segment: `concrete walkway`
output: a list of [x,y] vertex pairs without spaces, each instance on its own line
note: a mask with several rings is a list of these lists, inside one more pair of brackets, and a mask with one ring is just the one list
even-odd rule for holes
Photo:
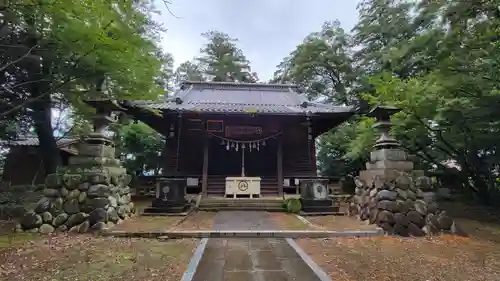
[[[244,239],[233,238],[229,239],[219,238],[210,238],[192,281],[289,281],[293,280],[308,281],[316,281],[320,280],[302,259],[284,239],[272,238],[248,238]],[[228,211],[216,213],[213,226],[214,230],[275,230],[279,229],[269,220],[267,212],[247,211]]]

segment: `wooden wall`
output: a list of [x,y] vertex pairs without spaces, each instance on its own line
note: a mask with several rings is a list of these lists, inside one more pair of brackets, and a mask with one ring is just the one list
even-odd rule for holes
[[[167,138],[165,149],[164,170],[167,176],[175,175],[177,166],[178,170],[180,176],[195,175],[201,175],[203,164],[203,152],[204,138],[209,135],[203,130],[193,130],[193,126],[189,124],[188,119],[199,119],[203,122],[207,120],[224,120],[224,126],[231,125],[235,125],[258,126],[262,127],[262,136],[256,136],[257,139],[274,134],[281,131],[283,135],[280,135],[283,147],[283,177],[302,176],[312,176],[316,175],[316,165],[314,140],[311,141],[309,147],[307,132],[307,127],[301,124],[305,119],[291,116],[262,116],[256,117],[244,116],[212,115],[186,115],[182,117],[180,141],[177,134],[179,127],[178,118],[174,118],[174,136],[171,138]],[[224,137],[224,133],[214,133],[212,134]],[[277,156],[277,146],[274,146],[276,150],[273,154]],[[230,139],[237,139],[233,137]]]

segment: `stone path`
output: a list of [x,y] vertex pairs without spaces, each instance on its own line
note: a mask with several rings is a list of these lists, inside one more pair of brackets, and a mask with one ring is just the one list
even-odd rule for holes
[[[243,239],[233,238],[229,239],[219,238],[213,238],[208,241],[207,246],[193,279],[193,281],[289,281],[293,280],[308,281],[319,281],[319,279],[308,266],[284,239],[271,239],[259,238]],[[214,230],[275,230],[279,229],[269,220],[267,212],[237,211],[217,212],[213,226]]]

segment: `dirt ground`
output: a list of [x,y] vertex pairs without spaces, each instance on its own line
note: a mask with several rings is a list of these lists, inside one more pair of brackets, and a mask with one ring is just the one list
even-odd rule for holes
[[212,228],[213,217],[215,216],[216,212],[198,212],[190,214],[188,217],[174,216],[137,216],[131,219],[129,219],[111,229],[113,230],[138,232],[161,231],[195,230],[211,230]]
[[309,216],[303,217],[312,224],[305,223],[298,219],[294,214],[284,213],[272,213],[271,217],[274,222],[284,230],[317,230],[340,231],[372,230],[376,230],[375,225],[369,225],[352,217],[328,215],[329,216]]
[[306,224],[297,218],[294,214],[273,212],[269,214],[269,216],[273,223],[281,228],[281,230],[315,230],[310,225]]
[[450,203],[442,205],[471,237],[461,237],[446,235],[436,237],[418,238],[381,237],[361,238],[309,239],[301,239],[296,242],[310,255],[312,259],[328,273],[333,281],[353,281],[357,280],[378,281],[397,281],[401,280],[416,281],[467,281],[471,280],[494,281],[500,280],[500,211],[491,209]]
[[11,281],[20,280],[72,280],[96,281],[113,280],[160,280],[175,281],[179,280],[184,272],[197,245],[198,240],[187,239],[179,240],[160,241],[153,239],[133,239],[102,237],[96,237],[89,235],[67,235],[47,236],[43,237],[33,234],[29,236],[16,234],[13,238],[14,243],[8,244],[8,238],[2,237],[4,241],[0,245],[0,280],[7,280]]

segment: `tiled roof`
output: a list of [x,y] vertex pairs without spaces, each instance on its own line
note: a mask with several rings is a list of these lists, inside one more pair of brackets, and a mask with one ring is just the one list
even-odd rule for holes
[[185,82],[172,98],[164,101],[133,101],[129,103],[133,106],[156,109],[183,111],[193,111],[227,113],[253,112],[260,113],[283,114],[328,113],[345,113],[354,111],[351,107],[336,106],[310,102],[304,96],[299,93],[298,87],[294,85],[274,84],[258,84],[215,82]]
[[[22,138],[14,140],[10,140],[0,141],[1,146],[2,145],[11,146],[37,146],[39,145],[39,141],[37,137],[24,137],[26,138]],[[62,147],[66,146],[74,142],[78,141],[78,139],[72,138],[61,138],[57,140],[57,146],[61,148]]]

